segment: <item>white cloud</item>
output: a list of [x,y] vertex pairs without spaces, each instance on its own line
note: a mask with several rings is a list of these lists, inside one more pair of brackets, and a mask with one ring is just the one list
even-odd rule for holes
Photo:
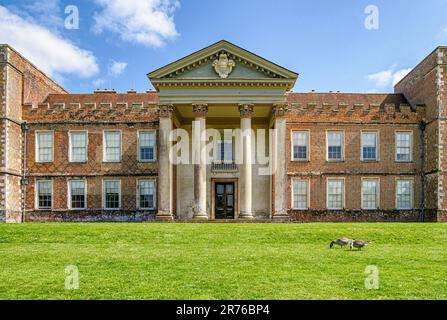
[[101,78],[99,78],[93,81],[93,86],[94,84],[95,88],[99,89],[100,88],[105,84],[105,80]]
[[402,79],[412,70],[411,68],[394,71],[394,68],[391,68],[391,69],[383,71],[368,75],[367,79],[375,83],[376,87],[381,88],[386,88],[393,87]]
[[98,73],[99,69],[95,56],[90,52],[82,49],[43,26],[31,21],[29,21],[9,11],[6,7],[0,6],[0,43],[5,43],[12,46],[44,72],[53,77],[59,77],[64,74],[73,74],[83,78],[90,77]]
[[111,76],[118,76],[122,74],[125,70],[127,67],[127,63],[125,62],[119,62],[112,60],[111,64],[109,66],[108,71]]
[[97,34],[108,31],[118,34],[123,41],[142,44],[146,46],[160,47],[164,44],[165,40],[170,39],[178,35],[174,21],[173,13],[178,7],[180,3],[176,0],[94,0],[98,5],[102,7],[102,12],[95,12],[94,19],[95,21],[93,29]]

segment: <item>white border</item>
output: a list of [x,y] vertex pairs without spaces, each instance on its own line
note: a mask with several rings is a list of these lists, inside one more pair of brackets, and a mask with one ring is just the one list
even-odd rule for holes
[[[67,182],[67,191],[68,189],[67,196],[68,194],[67,201],[67,208],[70,210],[84,210],[88,208],[87,201],[88,197],[87,196],[87,179],[78,179],[72,178],[74,179],[68,179]],[[71,203],[71,182],[77,182],[80,181],[84,182],[84,196],[85,198],[84,203],[84,207],[82,208],[72,208]]]
[[[118,163],[122,162],[122,153],[123,143],[122,130],[118,129],[105,129],[107,130],[103,130],[103,142],[103,162],[110,163]],[[106,141],[105,136],[107,132],[119,132],[120,134],[120,155],[119,160],[117,160],[111,161],[106,159]]]
[[[88,161],[88,151],[89,139],[89,135],[87,130],[71,130],[68,132],[69,140],[69,162],[72,163],[87,163]],[[86,135],[86,144],[85,149],[86,147],[86,154],[85,152],[86,158],[84,161],[73,161],[72,158],[72,133],[85,133]]]
[[[108,179],[108,178],[102,180],[102,209],[105,210],[111,211],[116,210],[121,210],[122,198],[121,179]],[[105,189],[105,182],[107,181],[118,181],[119,183],[119,207],[117,208],[106,208],[105,203],[106,205],[105,196],[106,196]]]

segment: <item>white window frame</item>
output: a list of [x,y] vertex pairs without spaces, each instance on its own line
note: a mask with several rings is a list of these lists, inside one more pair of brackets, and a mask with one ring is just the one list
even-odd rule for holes
[[[138,157],[138,161],[141,162],[156,162],[157,160],[157,134],[156,130],[152,129],[153,130],[149,129],[145,130],[139,130],[137,134],[138,136],[137,140],[137,145],[138,151],[137,149]],[[141,154],[140,137],[141,133],[150,133],[154,134],[155,139],[154,150],[154,158],[150,160],[147,160],[141,159]]]
[[[148,179],[142,178],[136,180],[136,191],[137,189],[136,196],[136,206],[138,209],[139,210],[155,210],[155,209],[157,206],[157,184],[156,179]],[[151,208],[144,208],[140,206],[140,182],[142,181],[148,181],[153,182],[154,186],[154,192],[153,207]]]
[[[123,146],[122,131],[120,130],[104,130],[103,133],[103,162],[112,163],[118,163],[122,161],[122,150]],[[107,156],[106,152],[107,148],[106,143],[106,133],[110,133],[109,132],[119,133],[120,137],[120,151],[119,160],[107,160]]]
[[[361,130],[360,137],[360,149],[361,161],[366,162],[379,162],[380,158],[380,134],[378,130]],[[363,154],[363,134],[370,134],[368,133],[372,133],[376,134],[376,159],[364,159]]]
[[[88,208],[87,201],[88,197],[87,196],[87,179],[69,179],[67,182],[68,196],[67,203],[67,207],[71,210],[84,210]],[[71,182],[80,182],[80,181],[84,182],[84,196],[85,198],[84,203],[84,207],[82,208],[72,208],[72,201],[71,197],[72,195]]]
[[[396,131],[395,132],[395,160],[396,162],[407,163],[413,162],[413,131],[398,130]],[[397,151],[398,149],[397,142],[397,138],[398,134],[409,134],[410,136],[410,159],[408,160],[398,160],[398,155]]]
[[[310,130],[291,130],[291,161],[296,162],[309,162],[310,160]],[[305,133],[307,137],[307,143],[306,154],[306,158],[304,159],[295,159],[294,156],[294,133]]]
[[[36,163],[50,163],[54,162],[54,152],[55,154],[54,147],[54,130],[36,130],[35,133],[35,157]],[[52,149],[51,160],[47,161],[43,161],[40,159],[39,150],[39,137],[38,139],[39,134],[49,134],[47,133],[51,133],[52,137]]]
[[[395,208],[398,210],[413,210],[414,208],[414,179],[412,178],[396,178],[395,183]],[[408,208],[402,208],[398,206],[398,182],[400,181],[409,181],[410,183],[410,207]]]
[[[326,208],[329,210],[344,210],[345,208],[345,202],[346,193],[345,191],[346,187],[345,178],[327,178],[326,183]],[[331,208],[329,205],[329,182],[332,181],[342,181],[343,185],[342,190],[342,206],[339,208]]]
[[[344,130],[327,130],[326,133],[326,160],[329,162],[343,162],[345,159],[345,134]],[[329,159],[329,134],[331,134],[332,133],[336,133],[341,134],[342,138],[341,139],[341,159]]]
[[[113,211],[116,210],[121,210],[122,200],[122,196],[121,179],[103,179],[102,186],[102,209],[105,210]],[[107,181],[118,181],[119,193],[119,204],[118,208],[106,208],[106,193],[105,186]]]
[[[46,180],[36,180],[35,185],[35,206],[36,210],[51,210],[53,209],[54,201],[54,185],[53,180],[49,179],[44,179]],[[47,207],[41,208],[39,205],[39,184],[43,182],[50,182],[51,186],[51,207]]]
[[[369,177],[367,178],[362,178],[361,181],[361,206],[363,210],[376,210],[380,208],[380,178],[373,177]],[[374,208],[368,208],[364,206],[364,191],[363,182],[365,182],[366,181],[376,181],[376,207]]]
[[[88,162],[88,150],[89,138],[88,131],[86,130],[70,130],[69,133],[69,162],[74,163],[84,163]],[[85,150],[86,148],[85,156],[86,156],[84,161],[75,161],[73,160],[72,145],[72,133],[85,133],[86,137],[86,143]]]
[[[310,180],[308,179],[296,178],[292,178],[291,181],[291,192],[292,190],[291,199],[291,206],[293,210],[308,210],[310,206]],[[306,182],[307,186],[306,202],[306,208],[301,208],[295,207],[294,196],[294,182]]]

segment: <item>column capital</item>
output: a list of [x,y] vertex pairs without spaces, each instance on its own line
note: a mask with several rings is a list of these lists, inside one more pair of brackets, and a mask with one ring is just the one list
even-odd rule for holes
[[239,104],[239,110],[241,118],[251,118],[252,116],[253,111],[254,107],[254,104],[250,104],[246,103],[247,104]]
[[290,110],[288,104],[289,103],[276,103],[278,104],[274,104],[272,110],[273,116],[276,118],[281,118],[286,116],[286,115]]
[[168,118],[172,117],[172,116],[174,109],[173,105],[171,104],[162,104],[158,105],[157,113],[160,118]]
[[196,118],[205,118],[208,111],[208,104],[203,103],[201,104],[194,104],[192,105],[193,109],[193,113],[194,113]]

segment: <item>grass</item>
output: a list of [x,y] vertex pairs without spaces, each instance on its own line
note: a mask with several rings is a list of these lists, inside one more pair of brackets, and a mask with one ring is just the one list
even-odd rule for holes
[[[46,224],[0,225],[0,299],[447,299],[447,224],[179,224]],[[343,236],[372,240],[373,244],[361,251],[350,251],[338,248],[329,249],[330,240]],[[379,269],[379,290],[365,290],[365,267],[375,264]],[[79,290],[64,289],[66,265],[76,265],[79,270]]]

